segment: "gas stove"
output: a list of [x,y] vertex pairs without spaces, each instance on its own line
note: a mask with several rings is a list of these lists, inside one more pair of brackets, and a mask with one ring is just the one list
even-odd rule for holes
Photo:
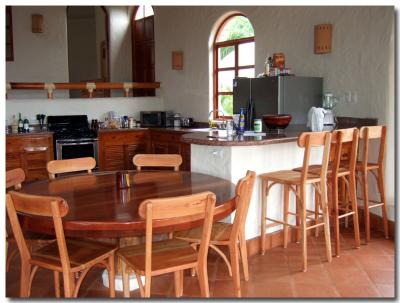
[[86,115],[71,115],[69,116],[48,116],[47,122],[49,130],[54,132],[53,141],[54,139],[55,153],[55,158],[59,160],[83,157],[94,157],[97,163],[98,155],[98,145],[97,132],[89,128],[88,119]]

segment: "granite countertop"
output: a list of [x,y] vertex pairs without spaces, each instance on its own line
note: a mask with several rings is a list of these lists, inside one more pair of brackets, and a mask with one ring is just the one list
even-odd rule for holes
[[110,129],[112,128],[100,129],[97,131],[100,133],[104,132],[129,131],[137,131],[150,130],[174,133],[179,133],[200,132],[207,132],[211,129],[207,128],[195,128],[175,127],[160,128],[156,127],[150,127],[144,128],[146,127],[142,127],[138,128],[120,128]]
[[44,136],[53,135],[53,132],[51,131],[42,131],[38,129],[33,129],[32,131],[31,129],[29,133],[10,133],[5,136],[8,137],[16,137],[33,136]]
[[218,135],[220,133],[217,131],[203,132],[197,132],[186,134],[182,136],[182,142],[192,144],[204,145],[221,146],[241,146],[262,145],[282,143],[291,142],[296,141],[299,136],[302,132],[309,131],[305,125],[294,125],[284,130],[276,131],[270,131],[265,133],[265,135],[255,136],[250,136],[236,135],[229,137],[222,137]]

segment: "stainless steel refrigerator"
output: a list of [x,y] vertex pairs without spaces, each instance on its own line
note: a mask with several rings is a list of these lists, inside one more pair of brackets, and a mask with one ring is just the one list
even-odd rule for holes
[[252,121],[256,118],[262,119],[262,115],[267,114],[292,114],[291,124],[307,124],[307,113],[312,106],[318,107],[322,107],[322,100],[323,78],[317,77],[279,76],[277,77],[247,78],[237,78],[233,80],[233,113],[236,114],[240,112],[240,108],[244,108],[246,112],[246,130],[252,129],[252,124],[248,121]]

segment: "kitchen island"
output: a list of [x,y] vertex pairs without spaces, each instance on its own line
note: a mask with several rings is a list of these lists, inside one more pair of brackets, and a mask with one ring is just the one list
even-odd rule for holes
[[[280,133],[268,132],[263,136],[248,137],[242,136],[222,137],[223,132],[213,131],[206,133],[190,133],[182,136],[182,141],[191,145],[191,168],[192,172],[204,173],[229,180],[236,184],[240,178],[244,177],[247,170],[255,171],[257,175],[271,171],[291,169],[302,166],[304,149],[297,147],[297,139],[301,133],[308,130],[304,125],[298,126],[294,125]],[[257,177],[246,222],[246,239],[251,239],[260,236],[261,189],[260,183]],[[280,186],[276,186],[271,189],[267,212],[271,217],[282,218],[282,196],[283,192]],[[311,152],[311,164],[318,163],[322,160],[322,149],[316,149]],[[314,195],[313,190],[309,188],[307,207],[312,210]],[[291,192],[290,201],[290,207],[294,211],[295,199]],[[281,225],[267,229],[267,233],[282,229]],[[225,220],[232,222],[232,217]],[[295,224],[294,217],[291,223]]]

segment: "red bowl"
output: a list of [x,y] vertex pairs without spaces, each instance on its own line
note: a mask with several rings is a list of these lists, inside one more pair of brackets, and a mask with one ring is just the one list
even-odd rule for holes
[[292,116],[288,114],[267,114],[262,116],[263,121],[267,128],[270,129],[285,129],[289,124],[292,118]]

